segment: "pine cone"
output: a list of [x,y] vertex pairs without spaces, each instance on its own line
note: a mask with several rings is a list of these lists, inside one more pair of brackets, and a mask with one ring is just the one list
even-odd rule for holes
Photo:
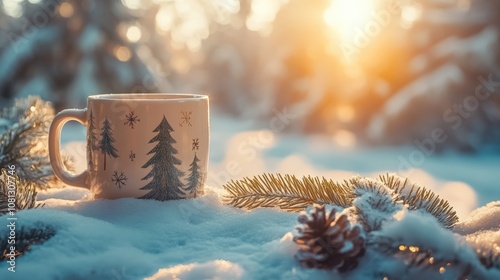
[[309,268],[317,268],[326,269],[337,268],[341,273],[355,268],[358,263],[358,258],[365,254],[364,239],[360,234],[362,229],[358,226],[351,227],[346,215],[336,215],[336,210],[326,211],[323,205],[315,205],[310,214],[302,213],[297,220],[303,225],[296,227],[299,235],[294,237],[294,241],[301,247],[295,257],[300,262],[302,266]]

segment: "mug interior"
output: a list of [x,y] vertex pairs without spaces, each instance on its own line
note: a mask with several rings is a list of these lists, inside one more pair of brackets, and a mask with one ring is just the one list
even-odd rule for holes
[[100,100],[148,100],[153,101],[155,100],[160,101],[164,101],[168,100],[177,101],[200,100],[209,98],[208,96],[199,94],[179,93],[139,93],[141,94],[133,93],[112,93],[110,94],[104,94],[92,95],[88,97],[89,99]]

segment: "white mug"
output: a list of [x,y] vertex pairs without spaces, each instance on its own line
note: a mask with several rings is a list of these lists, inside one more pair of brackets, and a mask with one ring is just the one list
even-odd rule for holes
[[[202,194],[207,172],[209,157],[209,102],[207,96],[194,94],[103,94],[89,96],[87,108],[63,110],[55,116],[49,131],[49,155],[54,174],[63,182],[69,185],[88,188],[96,198],[112,199],[126,197],[133,197],[147,199],[165,200],[189,198]],[[87,170],[77,175],[70,174],[64,167],[60,153],[60,134],[65,122],[75,120],[87,127]]]

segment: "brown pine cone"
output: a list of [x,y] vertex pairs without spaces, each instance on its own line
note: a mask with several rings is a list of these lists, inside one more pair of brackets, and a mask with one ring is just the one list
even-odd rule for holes
[[335,268],[342,272],[354,269],[358,263],[358,258],[364,255],[365,249],[364,239],[360,234],[362,229],[358,226],[351,227],[346,215],[336,215],[336,210],[326,211],[323,205],[314,205],[314,209],[311,210],[310,216],[306,213],[301,214],[297,220],[302,224],[297,227],[299,235],[294,237],[293,241],[298,244],[300,248],[296,255],[296,259],[305,267],[310,268],[330,269]]

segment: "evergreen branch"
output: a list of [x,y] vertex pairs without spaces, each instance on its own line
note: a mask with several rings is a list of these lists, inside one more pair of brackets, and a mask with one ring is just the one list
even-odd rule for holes
[[404,204],[408,205],[410,210],[422,209],[435,216],[442,225],[447,228],[452,228],[459,220],[455,210],[453,208],[449,203],[449,202],[441,198],[433,192],[433,191],[412,183],[406,178],[404,179],[395,175],[390,174],[387,174],[379,176],[379,180],[397,193]]
[[[47,144],[49,127],[54,115],[54,111],[51,104],[42,100],[38,97],[31,96],[25,99],[16,100],[14,107],[10,108],[5,108],[0,114],[0,118],[4,120],[8,125],[7,130],[3,131],[0,137],[0,166],[5,167],[5,166],[14,165],[16,169],[16,173],[25,180],[35,183],[36,187],[40,189],[45,189],[58,183],[52,171],[48,157],[48,148]],[[68,169],[72,170],[72,162],[65,159],[64,162]]]
[[383,196],[387,195],[392,196],[393,192],[388,189],[386,185],[379,181],[368,178],[364,178],[359,176],[352,177],[348,180],[344,180],[344,184],[353,190],[352,197],[356,197],[361,195],[367,192],[372,193],[376,195],[383,195]]
[[269,174],[264,174],[250,178],[246,177],[241,180],[236,181],[232,180],[223,186],[229,194],[223,198],[226,204],[245,209],[252,209],[258,207],[277,207],[287,211],[300,211],[313,204],[327,204],[329,203],[346,207],[348,204],[347,196],[349,192],[344,186],[323,178],[307,176],[299,180],[294,175]]
[[472,277],[472,279],[481,279],[481,277],[477,278],[478,274],[482,274],[479,271],[475,270],[473,265],[470,261],[462,259],[459,254],[454,254],[451,256],[444,256],[441,254],[436,254],[437,250],[431,248],[427,248],[413,244],[407,244],[391,238],[380,236],[371,240],[366,244],[380,253],[394,257],[403,261],[408,268],[416,268],[432,270],[440,274],[445,274],[447,269],[453,267],[458,268],[460,275],[455,279],[467,279],[468,277]]
[[432,191],[411,183],[408,179],[404,179],[392,174],[383,175],[376,179],[365,178],[357,176],[339,183],[323,178],[307,176],[300,180],[291,175],[269,174],[264,174],[250,178],[246,177],[241,180],[228,182],[224,187],[228,193],[223,199],[226,204],[241,208],[250,209],[258,207],[277,207],[287,211],[299,211],[313,204],[333,204],[343,207],[353,206],[356,213],[367,231],[375,230],[380,227],[382,220],[368,220],[368,214],[364,212],[373,210],[386,213],[390,216],[390,212],[395,210],[403,204],[408,205],[409,210],[423,210],[434,216],[445,228],[451,228],[459,221],[456,213],[446,200],[442,199]]
[[[23,227],[18,231],[16,233],[15,252],[12,253],[16,258],[25,254],[30,250],[33,245],[41,244],[53,237],[57,233],[54,227],[47,225],[37,224],[33,229],[27,229]],[[0,260],[8,260],[11,255],[10,246],[13,246],[8,243],[8,234],[3,234],[0,238]]]
[[[17,174],[11,175],[7,173],[6,169],[1,169],[0,182],[0,216],[11,211],[17,211],[25,209],[38,208],[44,205],[36,202],[37,191],[36,190],[36,184],[30,181],[22,180]],[[15,198],[14,207],[9,207],[9,198],[11,198],[11,202],[13,197]]]
[[367,233],[381,228],[382,224],[386,219],[391,218],[395,211],[398,211],[402,207],[398,203],[398,195],[384,184],[381,181],[369,178],[365,178],[357,176],[343,182],[352,190],[350,195],[351,203],[353,207],[353,212]]
[[0,137],[0,165],[5,166],[11,163],[14,156],[16,156],[15,152],[24,149],[29,146],[20,141],[21,136],[31,128],[33,124],[27,123],[23,124],[19,125],[14,129],[9,130]]

